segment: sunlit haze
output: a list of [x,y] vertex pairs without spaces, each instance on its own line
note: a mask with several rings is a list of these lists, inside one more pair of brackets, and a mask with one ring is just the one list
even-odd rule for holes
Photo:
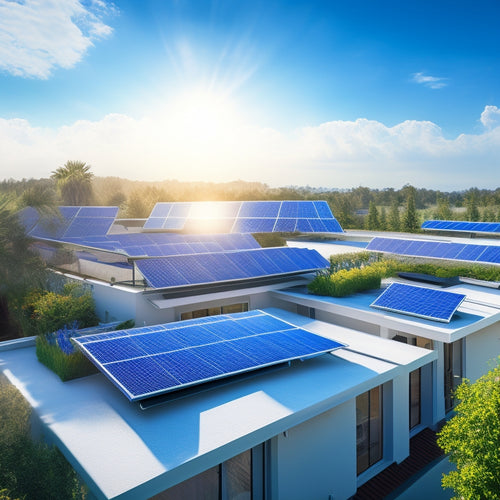
[[43,178],[70,159],[90,163],[94,175],[153,181],[168,179],[187,181],[259,181],[274,186],[298,185],[333,188],[346,188],[361,185],[372,187],[400,187],[407,183],[446,191],[474,187],[494,188],[500,184],[500,107],[499,2],[480,0],[474,3],[369,1],[341,2],[299,2],[155,0],[130,1],[27,0],[23,2],[0,0],[0,179]]

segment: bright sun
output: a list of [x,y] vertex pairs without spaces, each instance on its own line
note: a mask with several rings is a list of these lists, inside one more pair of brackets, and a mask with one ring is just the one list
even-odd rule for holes
[[239,123],[241,119],[232,100],[226,95],[209,90],[201,89],[194,89],[181,93],[175,100],[172,111],[180,128],[190,132],[190,134],[199,134],[213,138],[228,131]]

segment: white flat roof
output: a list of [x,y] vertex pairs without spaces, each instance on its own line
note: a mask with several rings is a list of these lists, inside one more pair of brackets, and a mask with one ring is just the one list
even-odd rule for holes
[[[339,298],[309,294],[306,287],[299,287],[278,291],[273,291],[272,294],[281,299],[324,310],[339,315],[353,318],[361,321],[443,342],[452,342],[500,321],[500,290],[467,284],[460,284],[444,289],[450,292],[465,294],[466,298],[459,307],[449,323],[443,323],[393,312],[383,311],[369,306],[383,290],[377,289]],[[398,282],[413,284],[430,288],[440,288],[429,284],[413,282],[401,279],[388,279],[385,283]]]
[[349,347],[270,373],[262,374],[143,411],[134,403],[130,403],[101,373],[64,383],[36,359],[35,348],[27,342],[27,347],[0,351],[0,363],[4,374],[24,395],[59,447],[98,498],[129,499],[147,498],[172,486],[358,395],[369,389],[435,360],[438,356],[435,352],[399,343],[313,320],[278,309],[265,309],[272,314],[315,333],[347,343]]

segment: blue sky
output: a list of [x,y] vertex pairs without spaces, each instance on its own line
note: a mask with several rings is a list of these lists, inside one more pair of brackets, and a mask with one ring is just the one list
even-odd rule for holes
[[0,0],[0,147],[2,159],[0,178],[45,177],[69,159],[87,161],[97,176],[113,175],[144,180],[170,179],[219,181],[246,180],[278,185],[304,185],[343,188],[359,186],[400,187],[406,183],[447,191],[475,186],[493,188],[500,186],[500,29],[500,4],[495,1],[458,2],[421,0],[416,2],[358,0],[286,2],[253,0],[155,1]]

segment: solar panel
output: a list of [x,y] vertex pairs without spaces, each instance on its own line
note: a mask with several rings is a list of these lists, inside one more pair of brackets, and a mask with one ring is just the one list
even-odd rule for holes
[[261,311],[253,311],[228,315],[214,316],[166,324],[74,338],[75,342],[84,353],[126,396],[131,401],[137,401],[197,385],[299,359],[306,359],[344,347],[342,343],[316,335]]
[[62,240],[66,238],[86,237],[100,235],[106,235],[113,223],[118,212],[118,207],[94,207],[62,206],[58,208],[58,214],[49,216],[40,216],[36,224],[28,234],[35,238]]
[[466,296],[465,295],[445,291],[398,283],[392,283],[370,306],[375,308],[436,321],[448,323],[455,312]]
[[153,209],[150,216],[144,225],[144,229],[195,232],[226,232],[247,233],[270,232],[343,232],[342,228],[332,214],[327,202],[323,201],[294,200],[292,201],[260,201],[226,202],[158,203]]
[[456,221],[428,220],[421,225],[422,229],[431,230],[449,231],[470,232],[493,233],[500,233],[500,223],[484,222]]
[[491,264],[500,264],[500,245],[478,245],[467,243],[460,243],[433,241],[413,240],[409,240],[397,238],[392,238],[374,237],[366,248],[369,251],[376,251],[406,256],[435,258],[442,259]]
[[179,255],[146,259],[136,261],[136,266],[150,287],[155,288],[164,288],[188,285],[197,285],[246,279],[310,272],[327,268],[329,264],[317,251],[301,248],[279,247],[281,248],[264,248],[253,250],[243,250],[236,252],[225,252],[206,254]]

